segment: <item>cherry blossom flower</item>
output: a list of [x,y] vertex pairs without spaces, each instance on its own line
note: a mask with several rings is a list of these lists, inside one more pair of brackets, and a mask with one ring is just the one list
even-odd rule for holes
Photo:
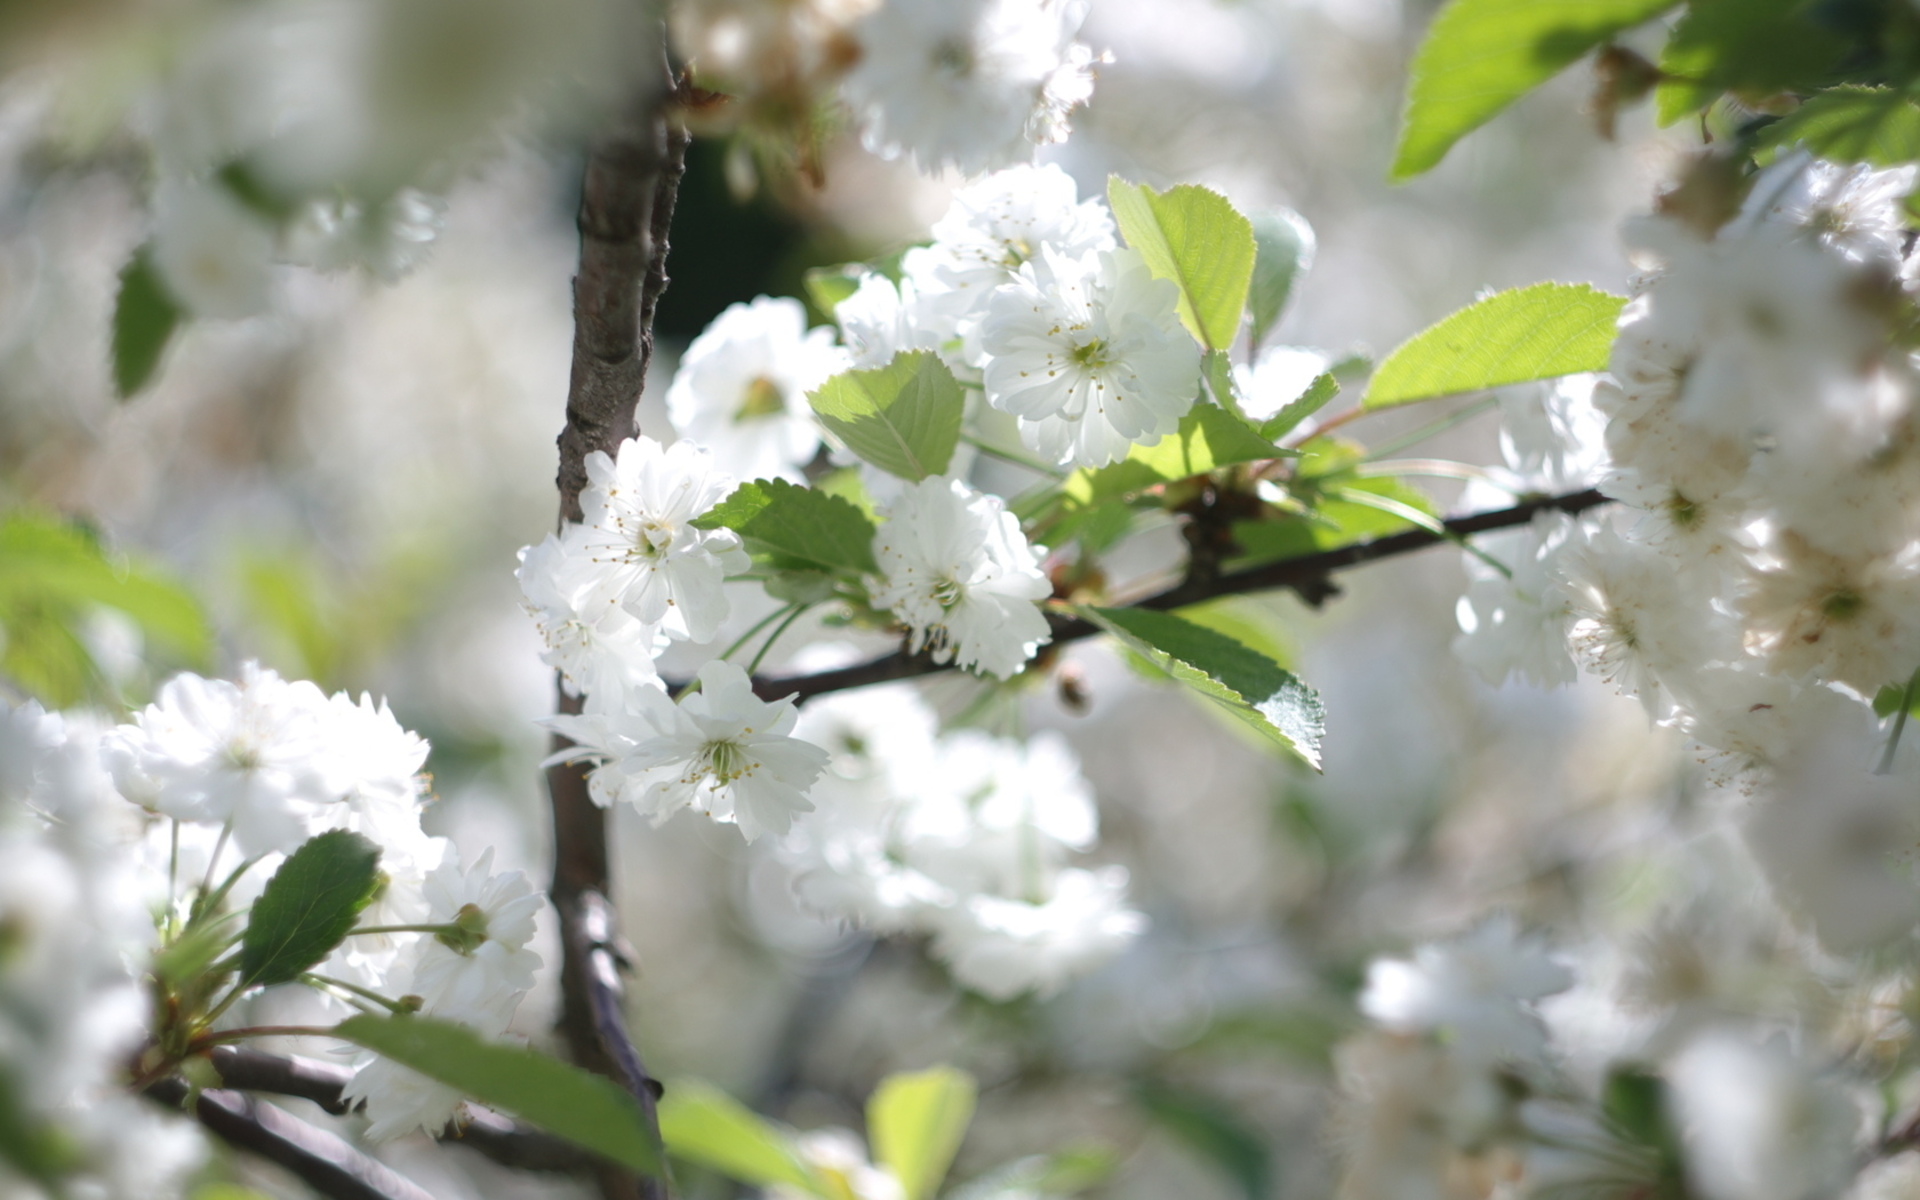
[[978,493],[957,479],[933,477],[909,487],[887,511],[873,543],[881,577],[872,592],[874,606],[892,611],[910,630],[910,647],[915,653],[925,647],[936,659],[1006,678],[1016,673],[1049,636],[1047,624],[1036,603],[1051,594],[1051,586],[1039,568],[1040,559],[998,497]]
[[760,296],[750,303],[730,305],[693,341],[681,359],[667,394],[668,413],[677,433],[708,448],[727,472],[743,479],[780,477],[800,483],[803,469],[820,448],[820,430],[805,395],[848,366],[846,355],[834,345],[830,329],[806,329],[806,309],[795,299]]
[[1043,247],[1039,259],[1024,266],[1015,281],[992,294],[979,340],[987,356],[984,379],[988,403],[1019,418],[1022,440],[1045,459],[1062,464],[1100,466],[1125,456],[1133,445],[1152,442],[1173,431],[1198,397],[1200,351],[1178,319],[1178,288],[1170,281],[1155,278],[1137,252],[1121,248],[1074,261]]

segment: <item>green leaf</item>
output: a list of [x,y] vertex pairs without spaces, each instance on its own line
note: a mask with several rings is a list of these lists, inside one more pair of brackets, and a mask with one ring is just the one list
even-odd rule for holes
[[867,1104],[867,1122],[875,1163],[890,1170],[900,1182],[906,1200],[929,1200],[938,1190],[958,1150],[974,1112],[977,1090],[973,1076],[955,1068],[943,1066],[916,1072],[895,1074],[881,1081]]
[[858,291],[860,278],[853,267],[836,268],[816,268],[806,271],[803,280],[808,299],[823,317],[831,319],[839,303]]
[[1792,113],[1760,130],[1755,142],[1764,159],[1781,148],[1795,144],[1802,145],[1819,157],[1839,162],[1863,162],[1881,166],[1893,166],[1920,159],[1920,107],[1910,95],[1887,88],[1842,86],[1814,95]]
[[455,1089],[484,1104],[523,1119],[636,1172],[658,1174],[660,1157],[636,1101],[611,1081],[532,1050],[488,1041],[465,1026],[417,1015],[394,1017],[355,1016],[333,1029],[334,1036],[373,1051]]
[[1271,1156],[1265,1141],[1238,1116],[1212,1099],[1150,1082],[1139,1087],[1136,1095],[1143,1109],[1154,1121],[1231,1179],[1248,1200],[1266,1200],[1274,1171]]
[[1403,181],[1433,168],[1462,137],[1602,43],[1675,7],[1680,0],[1453,0],[1437,15],[1413,62],[1406,114],[1390,175]]
[[963,390],[942,361],[931,351],[899,353],[888,366],[839,374],[809,395],[811,405],[824,424],[862,459],[903,479],[915,482],[946,471],[959,436],[964,406]]
[[1237,337],[1253,274],[1257,252],[1253,226],[1221,195],[1198,185],[1182,184],[1161,193],[1114,177],[1109,180],[1108,197],[1118,225],[1128,245],[1140,253],[1155,276],[1173,281],[1180,289],[1180,315],[1188,330],[1208,349],[1227,350]]
[[1188,477],[1235,464],[1296,456],[1297,452],[1276,447],[1244,421],[1216,405],[1202,401],[1183,418],[1177,431],[1150,446],[1136,446],[1126,460],[1102,468],[1078,471],[1065,482],[1064,493],[1071,507],[1079,508],[1130,495],[1158,484]]
[[974,1179],[949,1194],[948,1200],[1007,1200],[1032,1197],[1036,1199],[1072,1196],[1105,1183],[1119,1167],[1120,1159],[1113,1149],[1103,1145],[1091,1144],[1070,1148],[1051,1155],[1035,1155],[1014,1161]]
[[1809,18],[1807,0],[1691,0],[1682,18],[1674,27],[1658,63],[1664,77],[1655,92],[1657,118],[1665,126],[1710,105],[1724,91],[1766,95],[1787,91],[1810,91],[1821,85],[1848,49],[1846,41]]
[[1139,608],[1098,608],[1082,606],[1079,613],[1185,685],[1222,706],[1270,742],[1293,753],[1319,771],[1325,720],[1324,707],[1315,691],[1271,659],[1231,637],[1172,614]]
[[1256,243],[1256,257],[1248,297],[1251,320],[1251,342],[1256,351],[1279,319],[1297,281],[1310,267],[1315,253],[1316,241],[1312,228],[1299,214],[1289,209],[1276,209],[1253,213],[1249,219]]
[[112,608],[130,618],[154,647],[198,668],[210,660],[214,638],[203,609],[185,590],[138,563],[112,561],[89,530],[33,512],[17,511],[0,518],[0,630],[4,630],[5,652],[0,667],[28,690],[62,706],[83,700],[99,677],[90,653],[75,631],[78,623],[96,607]]
[[738,1181],[761,1187],[788,1186],[823,1198],[831,1194],[817,1173],[796,1153],[787,1134],[718,1089],[697,1080],[675,1081],[661,1100],[658,1112],[662,1138],[670,1155],[713,1169]]
[[1497,293],[1454,313],[1397,347],[1375,371],[1362,405],[1379,408],[1516,383],[1606,369],[1624,299],[1585,285],[1547,282]]
[[283,862],[252,907],[241,947],[241,980],[247,986],[264,986],[291,982],[325,958],[344,939],[379,888],[379,847],[362,835],[344,830],[331,830],[309,839]]
[[1330,370],[1315,377],[1301,395],[1288,403],[1260,426],[1259,433],[1264,438],[1276,441],[1290,432],[1336,397],[1341,392],[1341,384]]
[[141,390],[152,378],[165,348],[184,314],[161,282],[151,260],[149,248],[142,247],[122,271],[112,324],[112,367],[117,394],[124,399]]
[[855,504],[840,496],[778,480],[755,480],[742,485],[719,505],[694,523],[701,528],[730,528],[738,533],[753,551],[769,558],[777,569],[873,573],[877,568],[871,548],[876,526]]
[[84,1165],[85,1157],[80,1147],[69,1140],[57,1126],[48,1123],[21,1099],[18,1086],[6,1072],[0,1070],[0,1163],[7,1164],[20,1175],[46,1185],[55,1197],[61,1194],[57,1184],[60,1177]]

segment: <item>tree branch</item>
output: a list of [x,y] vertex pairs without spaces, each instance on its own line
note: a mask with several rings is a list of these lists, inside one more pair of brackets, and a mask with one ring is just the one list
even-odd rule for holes
[[[687,84],[675,81],[668,65],[659,88],[642,99],[631,119],[591,149],[585,168],[578,221],[581,238],[580,265],[574,283],[575,334],[565,427],[558,437],[560,521],[581,520],[580,494],[586,484],[585,459],[595,450],[613,454],[623,440],[637,433],[635,413],[653,348],[652,317],[666,284],[667,237],[684,165],[688,136],[678,114]],[[589,796],[584,765],[562,763],[547,770],[555,834],[555,871],[551,897],[560,919],[563,952],[561,1031],[577,1064],[619,1081],[637,1099],[658,1145],[656,1102],[659,1091],[626,1032],[621,953],[610,903],[605,814]],[[658,1200],[668,1195],[667,1181],[603,1165],[597,1175],[607,1200]],[[577,714],[580,703],[559,688],[559,711]],[[556,751],[571,744],[556,737]]]
[[289,1170],[318,1193],[333,1200],[435,1200],[426,1190],[361,1152],[336,1135],[314,1127],[275,1106],[229,1089],[206,1089],[193,1096],[186,1082],[172,1077],[149,1086],[146,1095],[170,1107],[185,1108],[191,1095],[191,1111],[200,1123],[228,1144],[268,1159]]
[[[1135,602],[1132,606],[1165,611],[1223,596],[1293,587],[1315,605],[1336,591],[1329,578],[1334,572],[1420,550],[1459,537],[1527,524],[1537,513],[1556,510],[1574,515],[1608,501],[1598,490],[1590,490],[1532,500],[1505,509],[1453,518],[1443,523],[1448,535],[1419,529],[1234,572],[1190,579],[1177,586]],[[900,652],[853,666],[801,676],[754,679],[754,689],[764,700],[793,695],[798,703],[831,692],[916,677],[953,669],[950,664],[935,663],[929,655]],[[1049,613],[1052,641],[1055,646],[1092,636],[1101,630],[1086,621]]]
[[[329,1113],[339,1115],[349,1111],[341,1096],[353,1072],[344,1066],[296,1056],[278,1056],[246,1047],[214,1047],[209,1056],[224,1083],[229,1089],[293,1096],[311,1101]],[[470,1147],[501,1165],[525,1171],[583,1172],[597,1168],[597,1159],[569,1142],[487,1109],[469,1108],[471,1118],[464,1127],[440,1140]]]

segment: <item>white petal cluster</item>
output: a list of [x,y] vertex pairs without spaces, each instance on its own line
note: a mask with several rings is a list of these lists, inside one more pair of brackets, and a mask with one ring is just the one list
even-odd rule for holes
[[675,704],[660,688],[643,688],[629,694],[620,708],[591,707],[584,716],[551,718],[549,724],[578,744],[567,756],[597,761],[589,780],[592,796],[603,805],[624,800],[658,822],[685,808],[701,812],[720,822],[737,824],[749,842],[764,834],[785,834],[796,815],[812,809],[806,795],[826,764],[826,752],[791,735],[797,716],[791,700],[760,701],[744,671],[737,664],[715,659],[700,669],[698,689]]
[[[490,1038],[504,1034],[518,1005],[532,987],[542,959],[526,946],[535,934],[535,916],[545,900],[520,871],[492,872],[493,850],[488,849],[468,868],[453,853],[424,879],[421,890],[426,905],[422,923],[451,926],[450,932],[414,936],[384,980],[386,989],[417,997],[423,1014],[463,1024]],[[386,1059],[366,1055],[342,1096],[350,1106],[364,1103],[372,1140],[385,1141],[417,1129],[437,1135],[460,1113],[461,1093]]]
[[340,694],[329,698],[310,682],[285,680],[272,671],[247,662],[236,682],[181,673],[162,686],[154,703],[102,737],[101,753],[122,793],[150,810],[181,821],[230,830],[233,843],[245,857],[290,852],[316,833],[336,827],[374,833],[395,823],[417,829],[417,809],[424,787],[419,772],[429,749],[423,740],[401,728],[387,708]]
[[799,822],[780,850],[795,870],[798,895],[810,908],[881,931],[931,933],[934,949],[963,985],[1000,1000],[1031,991],[1046,995],[1118,952],[1144,929],[1145,918],[1125,907],[1126,871],[1115,866],[1090,870],[1065,865],[1071,855],[1092,848],[1097,835],[1097,812],[1077,760],[1061,738],[1043,734],[1023,743],[966,730],[938,738],[932,716],[914,690],[903,686],[833,697],[811,704],[801,717],[800,733],[834,752],[817,792],[820,810]]
[[[6,1104],[9,1135],[65,1151],[54,1157],[65,1193],[124,1200],[172,1194],[205,1152],[195,1127],[126,1092],[123,1082],[126,1058],[137,1050],[148,1032],[149,1003],[139,983],[155,941],[152,907],[162,896],[137,868],[138,813],[114,792],[88,730],[29,703],[16,708],[0,704],[0,952],[0,1095]],[[14,1174],[6,1157],[0,1157],[0,1195],[40,1196],[43,1190]]]
[[980,332],[986,394],[990,404],[1019,418],[1023,441],[1047,461],[1097,467],[1124,457],[1135,443],[1147,443],[1173,432],[1199,396],[1200,351],[1179,320],[1177,285],[1155,277],[1137,251],[1119,248],[1072,260],[1045,246],[1007,286],[992,293]]
[[1388,1031],[1439,1036],[1463,1059],[1482,1065],[1538,1058],[1547,1046],[1544,1027],[1529,1006],[1533,1002],[1566,989],[1575,981],[1570,970],[1542,949],[1521,939],[1512,918],[1503,915],[1487,920],[1471,932],[1449,942],[1422,944],[1411,959],[1377,959],[1370,965],[1359,1008]]
[[1094,55],[1074,38],[1086,14],[1086,0],[887,0],[851,29],[862,58],[841,84],[843,96],[858,118],[866,147],[888,159],[909,155],[922,170],[932,173],[951,166],[970,176],[1030,159],[1036,146],[1065,140],[1070,111],[1091,97]]
[[848,366],[847,357],[834,343],[830,329],[806,329],[806,311],[797,300],[762,296],[747,304],[731,304],[695,339],[684,354],[667,393],[669,416],[678,434],[708,448],[728,473],[743,479],[779,477],[801,482],[803,469],[821,446],[820,430],[805,395]]
[[1019,671],[1050,634],[1038,603],[1051,595],[1052,587],[1039,567],[1040,556],[1026,541],[1015,518],[997,497],[980,493],[958,480],[934,476],[908,488],[886,511],[873,543],[880,574],[871,596],[876,607],[892,611],[910,631],[910,650],[927,650],[937,660],[1005,678]]

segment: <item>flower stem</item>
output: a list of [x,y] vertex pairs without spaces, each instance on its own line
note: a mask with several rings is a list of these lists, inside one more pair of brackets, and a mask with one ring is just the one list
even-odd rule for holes
[[756,672],[773,646],[792,624],[812,606],[807,604],[794,604],[785,619],[769,636],[756,653],[746,669],[746,673],[750,676]]
[[1047,464],[1036,458],[996,446],[974,435],[963,432],[959,435],[961,441],[976,448],[984,454],[1041,474],[1055,480],[1065,480],[1069,474],[1056,466]]
[[411,1011],[407,1005],[387,998],[373,991],[352,983],[316,973],[306,973],[300,977],[311,986],[335,988],[378,1004],[390,1012],[396,1014]]
[[458,926],[450,923],[439,924],[402,924],[367,926],[357,927],[349,931],[349,935],[406,933],[451,934],[458,934],[462,932]]
[[1874,771],[1876,775],[1888,775],[1892,773],[1896,753],[1915,698],[1916,689],[1920,687],[1920,671],[1916,671],[1903,691],[1899,710],[1896,714],[1881,758]]
[[719,655],[722,660],[731,660],[732,656],[743,648],[750,640],[775,621],[793,610],[798,604],[789,604],[772,612],[755,624]]

